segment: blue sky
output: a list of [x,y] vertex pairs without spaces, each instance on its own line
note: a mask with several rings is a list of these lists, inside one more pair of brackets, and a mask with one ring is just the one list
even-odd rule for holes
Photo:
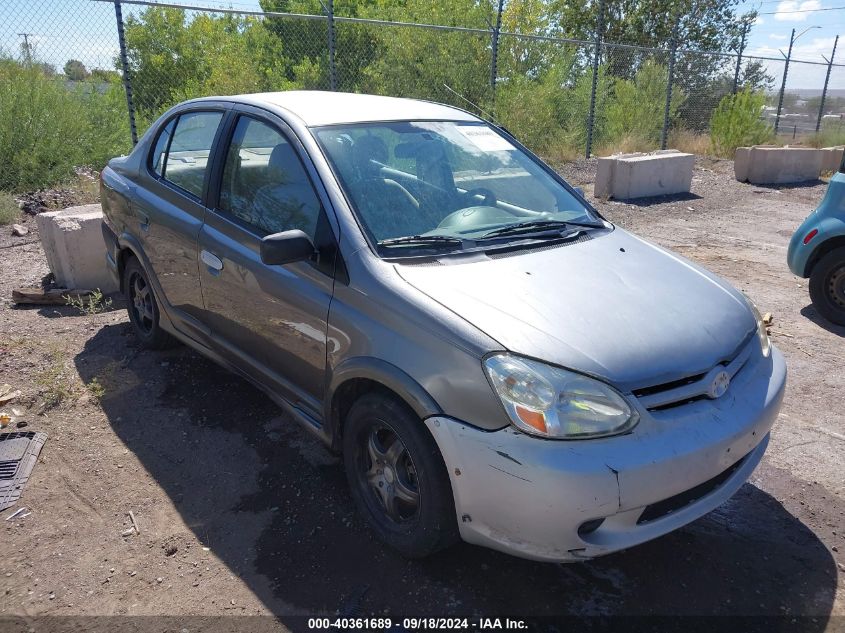
[[[17,54],[22,38],[19,33],[31,33],[29,39],[39,55],[60,68],[69,57],[77,57],[90,67],[110,67],[117,50],[117,40],[113,4],[90,0],[0,0],[0,47]],[[779,49],[786,51],[791,29],[795,28],[798,33],[809,27],[813,27],[799,38],[794,47],[793,58],[823,62],[822,54],[829,57],[836,34],[845,34],[845,10],[824,10],[845,6],[845,0],[757,0],[739,4],[738,14],[755,8],[761,14],[751,32],[747,49],[747,54],[780,58]],[[787,88],[821,87],[826,67],[795,64],[790,70]],[[182,3],[214,7],[231,7],[239,9],[259,9],[258,0],[177,0]],[[831,78],[831,88],[845,89],[845,68],[835,69]],[[780,61],[767,62],[770,74],[778,76],[778,86],[783,65]],[[837,51],[837,61],[845,65],[845,40]],[[139,10],[124,4],[124,14]],[[320,3],[315,0],[315,12]]]
[[[830,58],[836,34],[845,35],[845,10],[828,10],[845,6],[844,0],[759,0],[755,2],[745,2],[739,6],[738,13],[756,9],[760,15],[751,32],[747,50],[747,54],[768,57],[781,57],[780,51],[787,52],[791,30],[796,29],[797,39],[793,48],[792,59],[824,62],[822,55]],[[791,66],[787,83],[787,88],[821,87],[826,70],[825,66],[796,65]],[[845,89],[845,68],[834,68],[831,78],[831,88]],[[783,63],[768,62],[769,72],[780,79],[783,69]],[[845,64],[845,36],[837,49],[836,62]]]

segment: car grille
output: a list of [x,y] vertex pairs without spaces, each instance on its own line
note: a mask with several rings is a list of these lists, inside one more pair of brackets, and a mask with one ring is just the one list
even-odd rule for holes
[[744,456],[728,468],[712,478],[684,492],[656,503],[646,506],[644,510],[637,521],[638,525],[657,520],[679,510],[711,493],[725,483],[742,465],[750,453]]
[[633,394],[644,408],[650,411],[657,411],[679,406],[702,399],[707,399],[713,376],[717,370],[723,370],[733,379],[747,363],[753,347],[754,339],[753,334],[751,340],[744,343],[740,350],[731,360],[720,363],[707,372],[697,374],[669,382],[634,390]]

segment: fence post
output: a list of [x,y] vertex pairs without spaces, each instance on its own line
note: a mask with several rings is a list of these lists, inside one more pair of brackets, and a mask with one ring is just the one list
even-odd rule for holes
[[125,41],[124,25],[122,17],[122,9],[120,0],[115,0],[114,3],[122,69],[123,81],[126,95],[131,137],[133,146],[137,144],[138,138],[136,125],[130,72]]
[[595,112],[597,85],[601,51],[601,46],[603,27],[604,0],[599,0],[594,47],[595,46],[592,69],[592,78],[590,100],[588,119],[585,158],[589,159],[591,155],[595,120]]
[[748,28],[748,22],[746,19],[743,24],[741,39],[738,54],[733,83],[732,94],[736,94],[738,85],[738,81],[741,68],[742,58],[746,43],[746,39]]
[[336,91],[337,87],[336,77],[335,54],[335,28],[333,0],[327,0],[328,43],[329,64],[330,82],[330,87],[331,91]]
[[678,19],[677,17],[671,35],[670,53],[668,71],[666,96],[663,125],[661,135],[661,149],[665,150],[667,147],[669,122],[670,120],[670,109],[672,96],[674,73],[674,69],[677,46]]
[[820,103],[815,133],[819,132],[822,119],[828,86],[839,37],[837,34],[834,42],[833,49],[830,59],[828,60],[828,66]]
[[795,37],[795,30],[793,27],[791,34],[789,48],[785,60],[785,64],[782,81],[782,85],[780,90],[774,130],[776,135],[778,132],[784,97],[785,87],[793,45]]
[[499,38],[501,27],[503,6],[504,0],[498,0],[497,13],[495,26],[492,33],[491,52],[491,64],[490,83],[494,98],[497,78],[498,68],[497,69],[498,59]]

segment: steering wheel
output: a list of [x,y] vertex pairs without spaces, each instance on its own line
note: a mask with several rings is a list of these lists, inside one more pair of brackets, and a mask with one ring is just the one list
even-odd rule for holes
[[497,199],[495,194],[489,189],[481,187],[477,187],[469,190],[463,195],[471,199],[480,194],[484,196],[483,201],[484,206],[494,207],[497,206]]

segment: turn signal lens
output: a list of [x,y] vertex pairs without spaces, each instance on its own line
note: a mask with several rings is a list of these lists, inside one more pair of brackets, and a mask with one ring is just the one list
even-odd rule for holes
[[808,244],[818,233],[818,229],[813,229],[804,237],[803,242],[804,245]]
[[543,434],[548,434],[548,429],[545,420],[545,415],[541,412],[531,410],[519,405],[515,405],[515,411],[520,420]]

